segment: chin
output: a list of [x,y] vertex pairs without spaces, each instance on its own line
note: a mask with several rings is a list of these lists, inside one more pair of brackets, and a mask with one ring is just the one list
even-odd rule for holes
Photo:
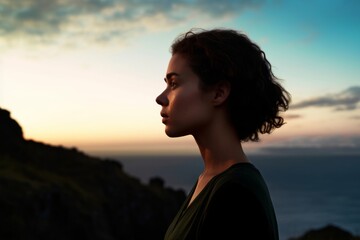
[[166,135],[171,138],[175,138],[180,137],[185,135],[175,134],[171,132],[169,133],[170,132],[166,132]]
[[175,138],[184,136],[189,135],[183,132],[177,131],[176,131],[169,129],[165,129],[165,132],[167,136],[171,138]]

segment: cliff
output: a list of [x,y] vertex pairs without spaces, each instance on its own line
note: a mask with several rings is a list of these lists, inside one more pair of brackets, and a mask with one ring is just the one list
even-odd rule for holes
[[147,184],[143,184],[136,178],[126,173],[119,162],[109,159],[102,159],[89,156],[75,148],[70,149],[60,146],[55,146],[31,140],[24,139],[21,127],[11,116],[9,111],[0,108],[0,239],[7,239],[37,240],[46,239],[88,240],[137,239],[162,239],[168,225],[185,199],[185,191],[164,188],[164,181],[160,178],[154,178]]

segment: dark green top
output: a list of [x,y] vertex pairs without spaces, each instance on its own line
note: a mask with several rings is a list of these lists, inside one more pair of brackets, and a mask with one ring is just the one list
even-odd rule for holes
[[190,240],[215,239],[231,239],[278,240],[278,230],[276,218],[272,202],[265,182],[259,171],[250,163],[238,163],[212,178],[191,204],[187,207],[196,186],[193,187],[179,211],[170,225],[165,235],[165,240],[181,240],[186,239]]

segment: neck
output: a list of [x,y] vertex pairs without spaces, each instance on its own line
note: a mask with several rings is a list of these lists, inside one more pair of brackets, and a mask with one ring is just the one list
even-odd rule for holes
[[242,148],[242,146],[237,136],[236,135],[235,130],[227,125],[215,125],[214,128],[207,129],[207,131],[202,134],[195,135],[194,137],[197,144],[199,148],[202,158],[204,162],[204,171],[202,175],[214,176],[222,172],[234,164],[242,162],[248,162],[247,158]]

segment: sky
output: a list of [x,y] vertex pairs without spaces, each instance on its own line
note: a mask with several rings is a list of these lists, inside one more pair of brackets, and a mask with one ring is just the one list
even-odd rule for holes
[[281,83],[292,94],[292,102],[289,110],[283,115],[287,124],[268,135],[264,135],[258,143],[244,143],[244,149],[249,152],[290,151],[306,149],[307,151],[323,149],[327,152],[360,152],[360,14],[360,1],[355,0],[273,1],[252,0],[240,1],[192,0],[173,1],[155,0],[148,1],[128,0],[0,0],[0,107],[9,110],[12,116],[22,126],[25,138],[67,147],[75,147],[87,152],[108,152],[130,154],[157,154],[161,153],[184,154],[197,152],[197,148],[191,136],[173,139],[166,137],[160,115],[160,107],[154,100],[165,88],[164,78],[170,56],[170,45],[177,36],[193,28],[211,29],[216,28],[230,28],[243,32],[263,49]]

